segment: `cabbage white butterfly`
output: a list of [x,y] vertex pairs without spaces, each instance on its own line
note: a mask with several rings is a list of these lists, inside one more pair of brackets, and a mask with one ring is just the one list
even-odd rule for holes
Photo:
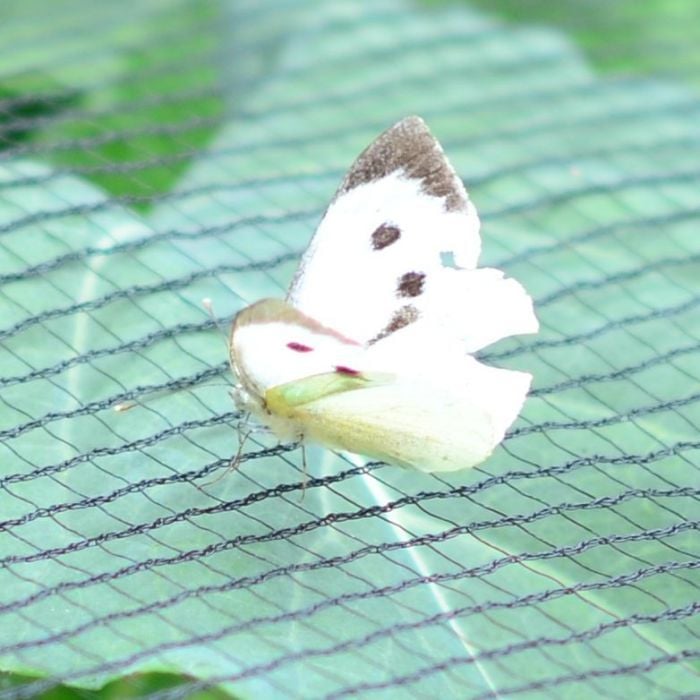
[[479,219],[463,185],[421,118],[407,117],[382,134],[356,159],[330,204],[296,272],[285,300],[263,299],[241,310],[234,319],[229,342],[231,365],[238,381],[233,393],[237,406],[268,426],[281,440],[303,439],[423,471],[451,471],[473,466],[489,456],[519,412],[532,380],[530,374],[486,366],[469,354],[503,337],[539,330],[530,297],[520,284],[495,269],[475,267],[480,252]]

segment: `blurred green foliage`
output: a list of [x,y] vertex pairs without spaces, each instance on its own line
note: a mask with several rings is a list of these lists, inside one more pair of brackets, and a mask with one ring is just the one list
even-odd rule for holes
[[[34,696],[35,700],[129,700],[133,698],[141,698],[160,691],[175,689],[188,683],[189,679],[178,674],[155,673],[144,673],[131,675],[106,684],[103,688],[96,691],[64,686],[56,686],[44,692]],[[0,673],[0,692],[7,691],[36,679],[18,674],[10,674]],[[217,689],[188,692],[188,700],[229,700],[234,696]]]
[[[130,204],[139,210],[149,208],[149,198],[168,192],[189,164],[193,155],[210,141],[224,115],[224,101],[220,89],[234,68],[219,61],[223,34],[219,4],[210,0],[193,0],[187,3],[156,2],[152,11],[137,10],[132,0],[124,5],[125,14],[143,12],[143,21],[115,25],[108,20],[79,51],[89,51],[90,46],[112,45],[116,53],[68,71],[58,62],[56,76],[32,70],[22,63],[6,65],[0,76],[0,98],[5,104],[0,114],[0,150],[27,140],[43,150],[42,156],[56,166],[80,170],[82,175],[114,195],[135,198]],[[542,24],[563,29],[601,72],[638,75],[671,74],[700,87],[700,4],[691,0],[616,0],[563,0],[557,3],[540,0],[421,0],[426,6],[469,4],[518,25]],[[0,28],[2,45],[13,45],[13,17]],[[183,27],[191,27],[186,43],[181,41]],[[41,115],[47,118],[30,120],[23,127],[24,117]],[[177,64],[177,73],[168,69]]]
[[[215,136],[225,104],[217,89],[222,79],[215,57],[220,39],[216,29],[219,20],[217,3],[195,0],[188,4],[161,4],[157,11],[144,14],[143,20],[94,37],[97,42],[113,45],[114,54],[76,74],[66,74],[59,62],[55,75],[22,66],[4,67],[0,76],[0,100],[6,105],[0,116],[0,149],[29,144],[54,166],[81,171],[81,175],[113,195],[132,197],[131,207],[147,207],[149,202],[138,200],[169,192],[199,151]],[[610,1],[463,0],[512,23],[524,25],[543,24],[562,29],[586,53],[595,68],[604,73],[646,75],[667,73],[700,87],[700,4],[692,0],[624,0]],[[143,674],[114,681],[97,692],[58,687],[38,696],[44,700],[59,700],[136,698],[186,682],[186,678],[165,674]],[[30,680],[5,673],[0,676],[0,691]],[[182,36],[182,27],[194,26],[188,43],[161,41],[162,36]],[[12,45],[13,25],[11,16],[0,31],[4,46]],[[182,54],[192,55],[191,70],[170,72],[169,64],[182,65]],[[189,697],[223,698],[228,696],[218,691],[209,691]],[[444,5],[446,0],[423,0],[428,5]],[[86,139],[92,143],[89,149],[80,144]]]
[[641,75],[669,75],[682,78],[700,89],[700,4],[692,0],[582,0],[559,0],[552,2],[545,0],[421,0],[429,6],[440,6],[466,3],[480,8],[485,12],[521,26],[539,24],[559,28],[584,51],[590,63],[602,73]]
[[36,153],[55,167],[77,172],[112,195],[128,197],[131,208],[147,209],[151,199],[170,190],[194,156],[215,134],[222,118],[220,4],[214,0],[189,0],[185,3],[162,0],[143,4],[130,0],[119,4],[119,15],[109,5],[81,7],[89,15],[95,31],[72,32],[70,26],[80,20],[80,4],[65,13],[66,28],[62,28],[60,11],[54,33],[50,22],[44,28],[28,26],[32,14],[42,17],[42,3],[29,0],[21,13],[6,15],[0,23],[0,42],[15,49],[11,58],[0,61],[0,151],[22,144],[29,154]]

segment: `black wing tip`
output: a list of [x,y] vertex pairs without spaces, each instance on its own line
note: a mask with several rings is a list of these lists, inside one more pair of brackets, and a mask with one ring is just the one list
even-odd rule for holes
[[384,133],[386,133],[395,129],[405,129],[430,133],[430,131],[424,119],[417,115],[409,115],[396,122],[393,126],[389,127]]
[[416,115],[410,115],[398,121],[381,133],[369,146],[366,150],[367,151],[374,145],[383,141],[388,142],[393,142],[397,140],[413,140],[427,144],[429,143],[441,150],[439,143],[433,135],[424,119]]
[[446,210],[465,210],[469,198],[461,181],[447,159],[439,143],[432,134],[425,121],[420,116],[410,115],[400,120],[380,134],[360,155],[350,169],[337,193],[336,197],[349,191],[359,185],[366,184],[386,176],[398,170],[403,170],[406,177],[419,179],[426,194],[444,198]]

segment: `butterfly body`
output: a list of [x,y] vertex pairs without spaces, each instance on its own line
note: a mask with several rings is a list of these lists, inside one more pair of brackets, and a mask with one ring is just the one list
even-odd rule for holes
[[[304,439],[424,471],[448,471],[472,466],[488,456],[519,412],[530,384],[530,374],[485,366],[468,354],[507,335],[537,331],[537,323],[529,296],[521,286],[496,269],[476,268],[480,245],[478,216],[462,185],[423,121],[410,116],[384,133],[362,153],[342,183],[307,250],[285,300],[265,299],[241,310],[234,321],[230,341],[231,363],[239,382],[233,395],[238,405],[270,427],[280,439]],[[446,254],[454,264],[445,265]]]

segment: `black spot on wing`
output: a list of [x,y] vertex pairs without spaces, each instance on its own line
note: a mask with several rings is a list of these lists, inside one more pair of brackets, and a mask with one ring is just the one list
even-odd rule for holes
[[393,225],[387,223],[383,223],[372,233],[371,238],[372,246],[374,250],[381,250],[396,242],[400,238],[401,234],[400,229]]
[[426,274],[421,272],[408,272],[401,276],[398,281],[397,290],[397,295],[400,297],[415,297],[420,295],[423,291]]
[[414,306],[408,305],[404,305],[395,312],[387,326],[376,336],[370,342],[370,344],[376,342],[398,330],[407,326],[417,320],[419,315],[418,311]]

